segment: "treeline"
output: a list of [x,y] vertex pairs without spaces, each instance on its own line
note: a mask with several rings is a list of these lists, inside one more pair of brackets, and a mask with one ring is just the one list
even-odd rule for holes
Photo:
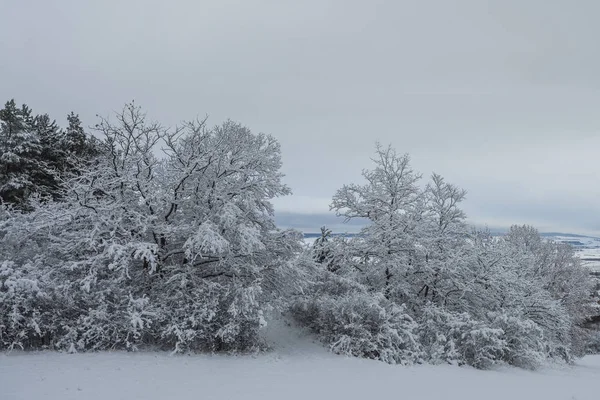
[[86,134],[76,114],[68,115],[69,126],[62,130],[46,115],[34,116],[26,106],[19,108],[10,100],[0,112],[0,198],[0,348],[83,350],[157,348],[175,351],[251,351],[264,348],[260,333],[269,313],[287,313],[312,330],[336,352],[394,363],[449,362],[485,368],[500,362],[532,368],[549,361],[568,361],[585,353],[590,334],[581,326],[592,311],[588,275],[568,246],[543,241],[532,227],[514,227],[506,237],[498,238],[468,229],[460,204],[466,193],[435,174],[423,189],[420,175],[411,169],[408,156],[377,146],[374,168],[364,172],[365,185],[345,185],[334,195],[332,206],[342,218],[366,218],[371,222],[355,238],[331,237],[327,228],[311,248],[304,247],[300,232],[275,227],[271,199],[292,193],[282,181],[280,147],[276,140],[231,121],[212,127],[197,119],[170,130],[151,120],[134,104],[128,104],[111,119],[103,118],[95,125],[97,140]]

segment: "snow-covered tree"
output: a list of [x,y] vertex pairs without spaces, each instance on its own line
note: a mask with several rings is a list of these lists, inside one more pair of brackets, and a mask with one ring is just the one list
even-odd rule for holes
[[58,146],[62,152],[62,156],[58,168],[62,173],[67,175],[78,174],[82,163],[85,164],[91,162],[100,155],[101,149],[101,144],[99,140],[85,132],[81,120],[77,114],[71,112],[67,117],[68,125],[62,132]]
[[589,270],[583,266],[570,245],[555,242],[542,239],[537,230],[529,226],[512,226],[506,237],[506,241],[511,244],[515,253],[514,258],[524,260],[522,267],[528,278],[534,280],[551,299],[558,304],[560,309],[566,314],[563,318],[567,319],[567,333],[557,330],[559,324],[546,324],[552,333],[559,336],[559,340],[566,340],[562,337],[568,337],[575,355],[581,355],[584,350],[587,334],[581,327],[585,321],[593,312],[590,297],[592,290],[592,283],[589,276]]
[[[588,314],[589,292],[588,277],[569,247],[543,241],[532,227],[513,227],[506,237],[493,237],[487,232],[469,232],[465,221],[466,216],[459,206],[467,194],[435,173],[427,185],[420,185],[421,176],[411,168],[409,157],[377,145],[373,169],[362,171],[366,183],[345,185],[333,196],[332,209],[345,219],[364,218],[370,221],[359,236],[337,243],[321,243],[312,250],[318,255],[335,254],[335,268],[323,273],[298,301],[294,309],[298,319],[313,329],[330,345],[338,340],[340,332],[355,354],[395,362],[427,361],[466,364],[484,368],[496,363],[507,363],[532,369],[551,359],[568,361],[582,352],[586,335],[580,327]],[[391,336],[387,322],[368,320],[376,304],[382,305],[382,298],[402,310],[415,326],[396,325],[393,331],[403,337],[412,337],[418,345],[408,353],[397,349],[394,357],[380,357],[359,348],[366,334],[359,329],[346,327],[365,324]],[[351,303],[349,299],[339,297],[340,287],[354,287],[363,302]],[[332,304],[345,304],[339,310]]]
[[418,185],[422,176],[411,169],[409,155],[398,155],[391,147],[383,148],[378,145],[376,149],[375,169],[362,171],[367,183],[364,185],[346,185],[334,195],[332,207],[339,215],[348,219],[360,217],[368,219],[370,223],[352,243],[357,276],[370,286],[382,292],[386,297],[407,305],[431,301],[443,303],[454,289],[451,269],[455,257],[462,256],[467,232],[464,212],[458,207],[465,196],[464,191],[447,182],[439,175],[433,174],[431,183],[423,189]]
[[25,105],[18,109],[14,100],[9,100],[0,111],[0,188],[0,197],[3,203],[7,203],[24,210],[30,210],[29,197],[35,194],[48,198],[59,199],[62,195],[62,181],[72,174],[77,174],[80,163],[88,162],[98,155],[98,145],[96,141],[85,134],[78,117],[73,114],[68,116],[69,126],[65,132],[46,114],[34,116],[30,108]]
[[361,280],[382,293],[389,299],[395,299],[400,302],[411,297],[412,290],[404,276],[413,269],[418,257],[415,239],[424,210],[424,206],[418,185],[420,175],[414,172],[410,166],[408,155],[398,155],[391,147],[383,148],[378,145],[376,150],[375,169],[363,171],[363,176],[367,182],[365,185],[346,184],[334,195],[331,208],[347,220],[354,218],[366,218],[371,222],[361,233],[361,237],[353,241],[353,256],[358,264],[354,267]]
[[27,200],[30,194],[36,191],[36,177],[46,173],[46,166],[41,162],[42,148],[39,138],[35,133],[34,120],[30,109],[24,104],[20,109],[13,100],[9,100],[0,111],[0,198],[3,203],[10,203],[21,208],[27,208]]
[[434,173],[422,194],[424,206],[424,211],[420,220],[421,227],[418,231],[417,245],[421,256],[415,267],[414,274],[418,289],[418,297],[424,301],[443,305],[447,305],[449,300],[459,292],[456,271],[457,260],[464,258],[468,243],[466,239],[468,231],[465,221],[467,215],[459,208],[466,195],[465,191],[447,182],[439,175]]
[[[54,346],[73,350],[121,347],[129,348],[149,344],[175,349],[248,350],[259,346],[258,331],[268,310],[281,304],[297,281],[292,257],[301,250],[299,233],[292,231],[279,231],[274,224],[271,198],[291,193],[282,181],[279,143],[271,136],[253,133],[247,128],[230,121],[209,129],[203,121],[192,122],[170,131],[151,121],[135,104],[127,104],[114,121],[102,119],[96,128],[104,138],[102,158],[70,179],[61,202],[38,204],[30,215],[13,213],[4,222],[1,230],[5,245],[0,253],[7,277],[1,293],[11,299],[0,304],[18,310],[12,320],[0,322],[3,345],[35,346],[39,337]],[[43,296],[14,295],[14,280],[33,281]],[[43,309],[54,318],[40,320],[34,309]],[[10,250],[10,243],[23,243],[17,250]],[[45,298],[49,299],[49,304],[39,304]]]

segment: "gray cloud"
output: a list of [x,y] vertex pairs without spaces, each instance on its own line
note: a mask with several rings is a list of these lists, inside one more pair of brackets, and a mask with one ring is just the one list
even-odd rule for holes
[[470,191],[464,207],[475,223],[495,225],[530,222],[549,230],[600,231],[596,202],[600,193],[596,149],[600,148],[598,106],[600,99],[600,51],[596,43],[600,30],[596,21],[600,6],[596,1],[424,1],[173,1],[37,1],[5,2],[0,13],[0,93],[31,105],[35,111],[61,116],[73,109],[92,125],[96,113],[106,114],[134,97],[155,118],[172,125],[183,119],[209,114],[213,124],[229,116],[257,130],[273,134],[282,144],[286,182],[295,190],[295,197],[276,201],[280,213],[324,214],[333,192],[344,183],[360,181],[360,169],[368,167],[375,140],[394,145],[399,151],[411,153],[415,167],[426,175],[435,171]]

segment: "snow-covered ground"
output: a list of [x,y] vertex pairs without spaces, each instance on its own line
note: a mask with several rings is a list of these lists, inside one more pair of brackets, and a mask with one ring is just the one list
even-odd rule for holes
[[268,335],[273,347],[271,352],[253,356],[213,356],[207,355],[171,356],[167,353],[142,353],[109,352],[90,354],[65,354],[49,352],[31,353],[14,352],[7,355],[0,355],[0,400],[80,399],[97,400],[170,399],[174,400],[195,399],[257,399],[264,400],[371,399],[520,400],[596,400],[600,398],[598,383],[600,379],[600,356],[588,356],[572,367],[565,366],[549,368],[534,372],[507,367],[491,371],[483,371],[452,366],[393,366],[371,360],[353,359],[331,354],[308,337],[280,324],[271,324],[276,327]]
[[541,235],[546,239],[558,242],[572,245],[575,251],[575,255],[579,257],[582,261],[582,264],[594,272],[600,273],[600,238],[592,236],[588,236],[576,234],[560,233],[542,233]]
[[576,255],[581,258],[583,264],[591,270],[595,272],[600,272],[600,248],[581,248],[576,250]]

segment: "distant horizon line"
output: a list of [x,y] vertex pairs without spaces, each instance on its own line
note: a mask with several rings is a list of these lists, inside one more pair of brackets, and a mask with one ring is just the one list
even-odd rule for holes
[[[539,232],[540,236],[561,236],[577,238],[588,238],[600,240],[600,237],[589,235],[578,234],[574,233],[560,232]],[[332,230],[331,234],[335,236],[345,235],[351,237],[360,235],[360,232],[333,232]],[[305,231],[301,231],[304,237],[317,237],[321,235],[321,232]],[[489,232],[493,234],[506,234],[508,231],[508,229],[489,229]]]

